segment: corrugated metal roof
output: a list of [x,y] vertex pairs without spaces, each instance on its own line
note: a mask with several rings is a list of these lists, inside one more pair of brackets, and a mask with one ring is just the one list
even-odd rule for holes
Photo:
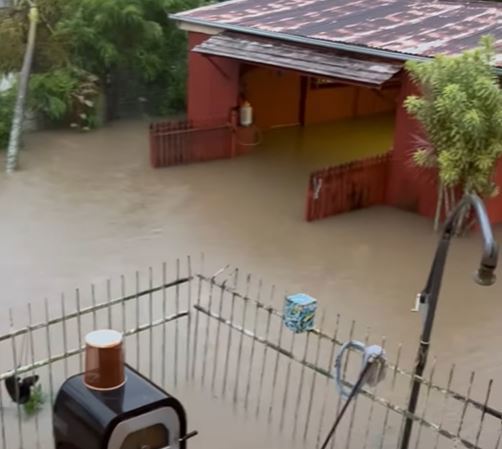
[[497,65],[502,66],[502,3],[437,0],[433,1],[414,0],[233,0],[178,14],[174,18],[187,21],[194,21],[221,28],[232,26],[240,31],[252,30],[340,43],[344,43],[418,56],[432,56],[438,53],[453,54],[475,47],[483,35],[490,34],[495,37],[498,52]]
[[320,76],[351,81],[368,85],[379,86],[389,80],[401,69],[402,65],[385,62],[380,62],[337,55],[333,50],[310,48],[298,45],[284,43],[279,41],[229,33],[214,35],[194,48],[193,51],[205,54],[232,58],[244,61],[291,69]]

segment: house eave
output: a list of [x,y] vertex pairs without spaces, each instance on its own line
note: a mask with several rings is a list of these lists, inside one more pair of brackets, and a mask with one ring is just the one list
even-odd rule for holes
[[196,24],[184,21],[178,21],[177,24],[179,29],[190,32],[203,33],[201,34],[214,35],[219,34],[224,31],[224,29],[215,27],[209,27],[204,25]]

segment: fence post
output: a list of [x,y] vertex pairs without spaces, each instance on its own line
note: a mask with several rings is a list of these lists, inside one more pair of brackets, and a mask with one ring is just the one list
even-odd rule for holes
[[158,151],[156,143],[156,139],[155,124],[150,124],[149,128],[150,158],[150,163],[153,168],[157,168],[158,166]]
[[312,187],[313,179],[313,175],[311,174],[309,178],[307,192],[307,197],[305,213],[305,218],[308,222],[312,221],[312,212],[313,192]]
[[238,121],[237,112],[236,110],[232,110],[230,116],[230,140],[231,138],[230,147],[231,145],[230,152],[230,158],[234,158],[237,154],[237,137]]
[[386,204],[387,192],[389,175],[390,171],[390,165],[392,160],[391,155],[392,157],[392,152],[388,152],[384,157],[385,162],[382,177],[382,193],[381,204]]

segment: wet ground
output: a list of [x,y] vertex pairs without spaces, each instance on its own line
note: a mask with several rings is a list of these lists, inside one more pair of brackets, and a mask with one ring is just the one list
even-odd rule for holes
[[[213,268],[229,263],[276,283],[280,291],[303,291],[315,296],[328,311],[331,321],[338,312],[348,319],[356,319],[360,328],[371,327],[374,335],[385,335],[393,342],[402,341],[415,347],[421,318],[410,312],[417,291],[423,286],[436,241],[430,221],[416,215],[394,209],[379,207],[342,215],[314,223],[306,223],[303,218],[307,176],[310,170],[331,163],[347,161],[355,152],[359,156],[384,152],[391,146],[391,119],[381,118],[363,123],[347,122],[328,128],[309,129],[302,136],[299,129],[277,130],[266,135],[263,147],[249,155],[233,160],[154,170],[148,165],[147,126],[146,122],[118,122],[105,129],[85,135],[69,131],[47,131],[28,135],[22,157],[22,169],[10,178],[0,175],[0,242],[2,257],[0,261],[1,302],[4,312],[9,306],[19,310],[28,301],[39,302],[45,297],[55,301],[62,290],[71,293],[76,286],[87,288],[90,282],[98,282],[179,257],[204,253]],[[488,289],[476,286],[470,278],[479,258],[479,238],[475,235],[453,243],[435,327],[433,352],[440,357],[443,367],[456,362],[466,374],[471,369],[479,370],[481,379],[501,377],[502,371],[500,317],[502,313],[502,283]],[[502,227],[495,233],[502,242]]]

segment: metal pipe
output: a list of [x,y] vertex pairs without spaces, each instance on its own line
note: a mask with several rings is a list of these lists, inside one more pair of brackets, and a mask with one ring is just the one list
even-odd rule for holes
[[474,209],[477,220],[479,224],[483,240],[483,250],[479,266],[474,278],[479,285],[490,286],[496,281],[494,271],[497,265],[498,255],[498,245],[494,239],[490,223],[482,200],[476,194],[466,194],[447,218],[438,244],[426,285],[419,296],[421,305],[426,306],[426,315],[423,327],[415,366],[413,383],[408,404],[408,412],[403,431],[400,449],[408,449],[413,423],[412,415],[415,413],[420,392],[421,380],[427,361],[431,336],[446,260],[451,239],[454,235],[457,222],[464,212],[466,207],[470,206]]
[[[431,61],[431,57],[375,48],[363,45],[353,44],[308,37],[285,33],[268,31],[226,23],[217,23],[210,21],[189,17],[179,13],[168,14],[168,18],[179,23],[185,23],[208,28],[213,29],[216,34],[223,31],[231,31],[244,34],[280,40],[288,42],[295,43],[356,53],[364,55],[391,59],[404,62],[409,60],[420,61]],[[494,68],[496,75],[502,75],[502,68],[496,67]]]
[[375,360],[369,360],[365,365],[357,381],[342,408],[340,412],[337,416],[321,448],[321,449],[325,449],[333,436],[340,422],[348,408],[348,407],[359,391],[363,384],[366,376],[374,361]]

